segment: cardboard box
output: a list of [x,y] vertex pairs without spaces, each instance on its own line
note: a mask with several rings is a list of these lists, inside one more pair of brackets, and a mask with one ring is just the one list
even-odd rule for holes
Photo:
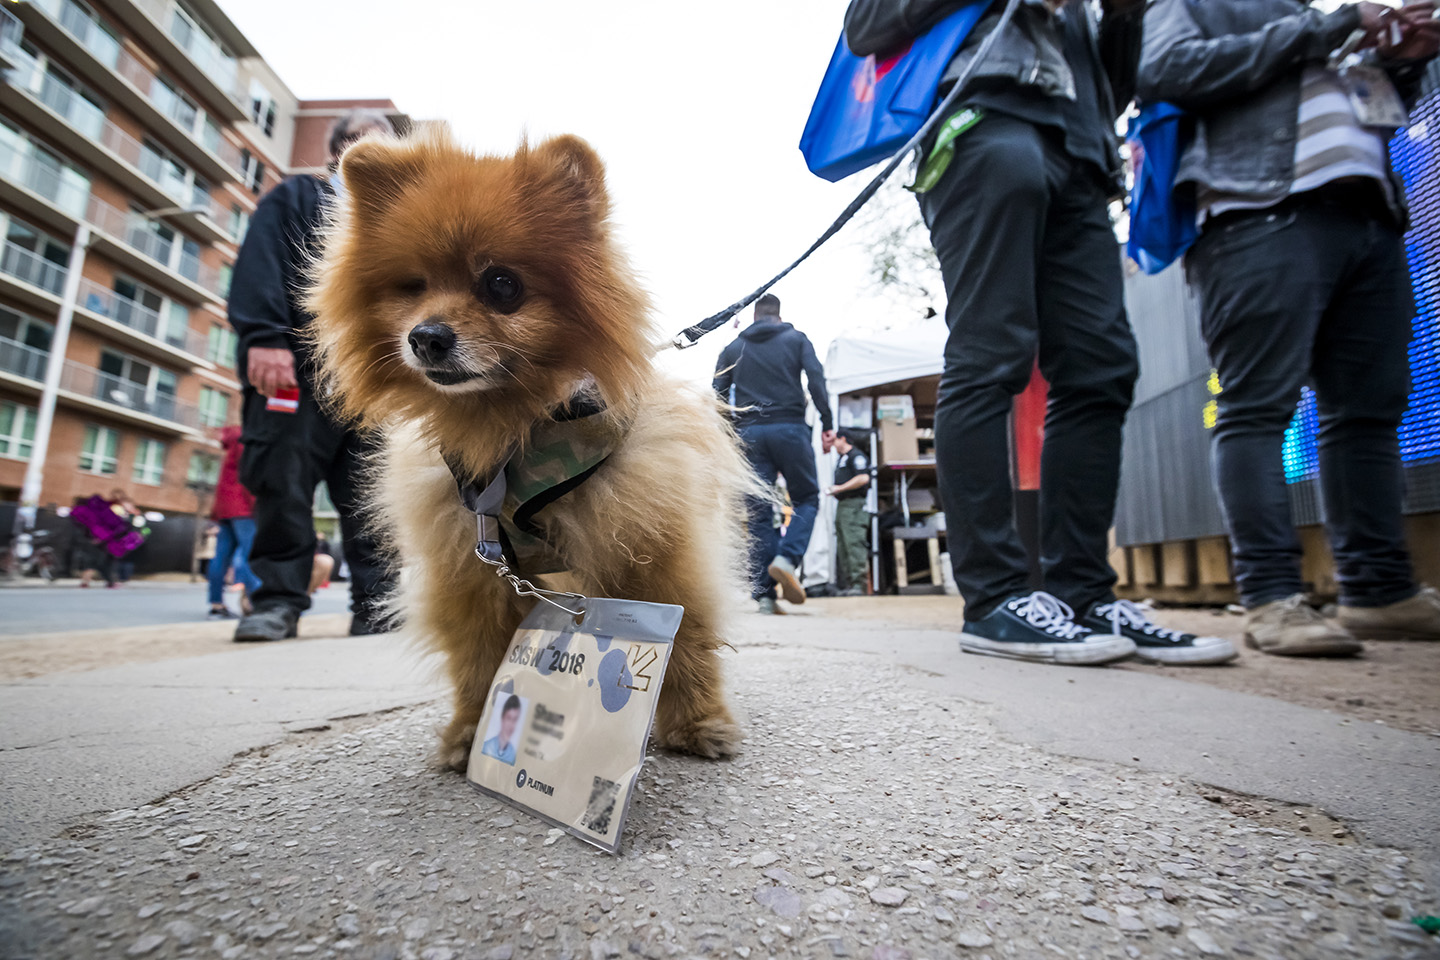
[[919,460],[919,450],[913,400],[909,395],[880,396],[876,400],[877,431],[880,444],[879,458],[881,464]]

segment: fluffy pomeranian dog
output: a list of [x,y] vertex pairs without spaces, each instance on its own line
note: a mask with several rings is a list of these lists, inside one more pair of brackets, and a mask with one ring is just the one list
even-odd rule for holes
[[476,522],[457,494],[457,477],[488,479],[514,450],[519,455],[577,399],[597,410],[618,441],[591,475],[534,515],[532,526],[567,569],[567,587],[587,594],[683,605],[685,611],[658,704],[655,737],[661,746],[712,758],[733,755],[741,736],[724,699],[718,650],[743,543],[742,508],[752,477],[716,399],[656,370],[649,303],[607,225],[610,208],[602,161],[585,141],[569,135],[522,147],[512,156],[478,156],[457,145],[442,126],[402,139],[370,138],[350,147],[339,166],[344,185],[307,298],[320,370],[340,413],[384,434],[385,450],[375,474],[373,522],[402,569],[395,610],[406,632],[444,655],[454,690],[454,717],[442,735],[442,759],[463,771],[491,682],[529,605],[475,556]]

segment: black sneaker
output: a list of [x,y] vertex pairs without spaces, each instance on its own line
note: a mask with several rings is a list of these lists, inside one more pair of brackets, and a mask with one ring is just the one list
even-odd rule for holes
[[237,626],[234,638],[234,642],[268,642],[297,637],[299,613],[287,607],[273,607],[256,611],[242,618]]
[[349,629],[349,636],[364,636],[391,632],[394,628],[393,622],[384,614],[376,611],[366,610],[352,615],[352,619]]
[[1229,640],[1217,637],[1204,637],[1160,627],[1152,621],[1143,607],[1130,601],[1118,600],[1112,602],[1094,605],[1082,622],[1097,634],[1121,635],[1135,643],[1137,659],[1166,664],[1211,665],[1229,662],[1238,656],[1238,652]]
[[974,621],[967,620],[960,641],[961,650],[968,653],[1060,664],[1100,664],[1126,658],[1135,652],[1135,644],[1127,637],[1110,634],[1098,635],[1075,621],[1073,609],[1049,593],[1039,591],[1010,598],[984,618]]
[[208,610],[207,619],[213,621],[219,620],[234,619],[236,615],[227,607],[222,606],[220,607],[212,607]]

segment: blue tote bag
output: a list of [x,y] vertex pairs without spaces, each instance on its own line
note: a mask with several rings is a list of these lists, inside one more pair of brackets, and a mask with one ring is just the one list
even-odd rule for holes
[[1130,203],[1130,226],[1126,252],[1147,274],[1156,274],[1184,254],[1199,235],[1193,191],[1175,189],[1175,180],[1181,156],[1188,142],[1190,118],[1184,111],[1170,103],[1158,102],[1142,106],[1138,117],[1133,119],[1127,132],[1134,164]]
[[856,56],[849,51],[842,33],[816,96],[799,145],[810,171],[823,178],[834,182],[892,156],[922,125],[934,107],[940,80],[951,61],[992,0],[978,0],[955,11],[896,54],[884,58]]

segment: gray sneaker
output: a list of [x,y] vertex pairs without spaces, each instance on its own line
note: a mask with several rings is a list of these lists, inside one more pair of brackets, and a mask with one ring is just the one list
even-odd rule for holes
[[769,575],[781,589],[784,599],[795,604],[803,604],[806,599],[805,591],[798,575],[798,571],[793,562],[782,556],[777,556],[771,562],[767,570]]
[[1344,628],[1330,622],[1306,602],[1303,594],[1296,595],[1255,608],[1247,612],[1245,639],[1246,644],[1266,654],[1297,657],[1340,657],[1357,655],[1363,651],[1363,645]]
[[1405,600],[1379,607],[1361,607],[1339,606],[1338,622],[1355,635],[1367,639],[1440,640],[1440,590],[1424,585],[1417,594]]
[[782,615],[786,612],[779,607],[776,599],[769,597],[762,597],[757,599],[757,611],[762,615]]
[[271,642],[296,637],[298,629],[298,613],[286,607],[273,607],[256,611],[242,618],[237,626],[234,638],[234,642]]

